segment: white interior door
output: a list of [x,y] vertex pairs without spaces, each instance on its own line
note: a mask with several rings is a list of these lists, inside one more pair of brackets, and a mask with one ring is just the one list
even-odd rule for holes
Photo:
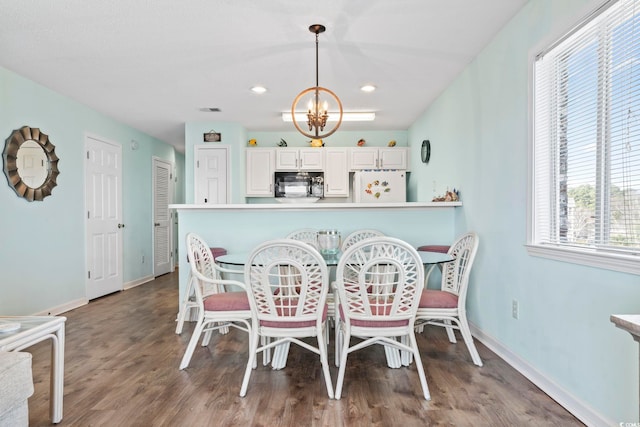
[[122,290],[123,286],[122,261],[123,234],[122,211],[122,166],[121,162],[122,150],[120,145],[100,140],[90,136],[85,136],[86,157],[85,168],[85,190],[87,254],[87,280],[86,291],[88,299],[92,299],[111,293]]
[[228,203],[228,196],[229,192],[228,187],[229,180],[228,175],[228,147],[221,147],[195,146],[195,175],[194,179],[195,199],[195,204],[223,204]]
[[153,220],[154,276],[158,276],[173,271],[173,264],[172,213],[167,206],[172,203],[172,180],[173,176],[172,171],[173,167],[171,163],[165,161],[154,157],[153,162]]

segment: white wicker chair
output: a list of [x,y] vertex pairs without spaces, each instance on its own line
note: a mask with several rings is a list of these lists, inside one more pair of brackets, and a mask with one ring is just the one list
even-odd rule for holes
[[[354,244],[343,253],[338,264],[336,284],[338,309],[336,326],[337,330],[336,351],[339,355],[339,371],[335,394],[336,399],[340,399],[344,380],[347,358],[350,353],[374,344],[378,344],[395,348],[412,356],[415,361],[425,399],[429,400],[430,396],[414,330],[415,315],[423,286],[424,274],[422,261],[416,250],[408,244],[398,239],[387,237],[379,237],[363,240]],[[351,337],[361,338],[359,342],[351,344]]]
[[[253,250],[245,265],[245,273],[252,313],[252,324],[250,344],[250,354],[239,396],[245,396],[252,370],[256,363],[257,354],[284,343],[294,343],[319,355],[329,397],[333,398],[334,394],[329,369],[325,335],[326,321],[326,297],[329,284],[326,264],[319,252],[308,244],[290,239],[280,239],[263,243]],[[301,339],[316,336],[318,346],[314,346]],[[267,338],[259,345],[261,336]]]
[[295,230],[287,235],[286,238],[301,241],[309,244],[318,250],[317,230],[310,228],[305,228],[303,229]]
[[466,315],[466,298],[469,282],[469,275],[477,252],[479,241],[476,233],[470,232],[459,237],[451,246],[448,253],[456,258],[443,266],[441,288],[440,290],[423,289],[416,317],[416,326],[420,328],[424,325],[437,325],[445,328],[450,342],[456,343],[454,329],[458,329],[462,336],[474,363],[478,366],[482,366],[483,364],[473,341]]
[[[274,350],[274,356],[271,362],[271,354],[270,350],[266,350],[263,354],[263,363],[268,364],[270,360],[274,370],[282,369],[286,367],[289,349],[289,343],[285,342],[279,346]],[[317,234],[317,230],[312,228],[303,228],[292,232],[287,235],[286,238],[304,242],[310,245],[315,249],[319,249]]]
[[[383,237],[384,233],[374,229],[362,229],[354,231],[345,237],[341,245],[341,250],[343,253],[352,245],[368,238],[377,237]],[[328,296],[329,312],[330,322],[335,323],[335,301],[334,294],[335,284],[333,282]],[[389,367],[396,368],[399,362],[395,356],[394,349],[385,346],[385,350],[389,363]],[[339,367],[339,355],[336,351],[334,355],[335,359],[335,365]],[[339,330],[335,329],[335,333],[337,334]]]
[[[224,280],[220,278],[222,272],[237,273],[237,271],[222,269],[215,264],[210,248],[201,237],[193,233],[188,233],[186,239],[190,268],[191,277],[186,297],[189,301],[199,311],[196,325],[180,365],[181,370],[188,366],[200,336],[205,333],[201,346],[208,346],[212,331],[217,330],[225,334],[230,326],[246,331],[250,333],[251,328],[250,324],[251,312],[247,294],[245,284],[235,280]],[[226,286],[235,286],[241,289],[240,291],[227,291]],[[191,292],[193,297],[189,298]]]
[[385,234],[377,230],[371,229],[363,229],[361,230],[357,230],[351,233],[345,237],[342,243],[341,248],[342,252],[346,251],[349,247],[358,242],[368,238],[375,237],[381,237]]

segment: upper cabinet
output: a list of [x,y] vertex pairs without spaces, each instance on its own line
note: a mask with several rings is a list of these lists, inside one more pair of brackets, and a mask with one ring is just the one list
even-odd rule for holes
[[408,148],[404,147],[388,147],[384,148],[366,147],[350,148],[350,170],[375,169],[392,169],[407,170],[409,165],[408,156]]
[[275,151],[271,148],[250,148],[246,150],[246,197],[272,197],[274,194],[273,181],[274,183],[275,155]]
[[324,170],[324,181],[325,185],[324,192],[325,197],[349,197],[348,148],[343,148],[337,147],[335,148],[325,148],[325,154],[326,166]]
[[299,170],[322,171],[324,167],[324,150],[321,148],[279,148],[275,150],[276,158],[276,170],[281,171],[295,171]]

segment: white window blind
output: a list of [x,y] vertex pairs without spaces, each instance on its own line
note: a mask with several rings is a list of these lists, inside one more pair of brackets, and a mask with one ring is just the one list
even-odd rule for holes
[[608,3],[581,25],[539,55],[534,62],[533,179],[533,205],[530,244],[577,251],[587,251],[613,256],[640,257],[640,0],[621,0]]

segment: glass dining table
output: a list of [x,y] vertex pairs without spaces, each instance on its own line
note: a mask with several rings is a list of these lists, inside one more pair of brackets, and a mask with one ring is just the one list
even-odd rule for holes
[[[426,287],[434,267],[454,260],[453,256],[447,253],[427,251],[417,251],[425,268],[425,277],[424,282]],[[238,269],[238,274],[243,274],[243,268],[250,254],[249,252],[238,252],[217,256],[214,261],[222,266],[230,267]],[[410,357],[391,347],[385,346],[385,353],[387,361],[387,365],[391,368],[399,368],[403,366],[408,366],[412,361]],[[286,365],[286,359],[289,348],[288,343],[280,346],[276,347],[272,364],[272,369],[283,369]],[[341,252],[322,255],[328,267],[337,267],[340,258]]]
[[[418,252],[423,264],[427,269],[425,276],[425,283],[427,282],[430,274],[434,267],[437,265],[449,262],[454,260],[453,256],[447,253],[424,251],[418,251]],[[249,252],[238,252],[217,256],[215,259],[216,263],[227,266],[244,267],[245,264],[250,254]],[[322,255],[328,267],[336,267],[340,258],[341,252]]]

